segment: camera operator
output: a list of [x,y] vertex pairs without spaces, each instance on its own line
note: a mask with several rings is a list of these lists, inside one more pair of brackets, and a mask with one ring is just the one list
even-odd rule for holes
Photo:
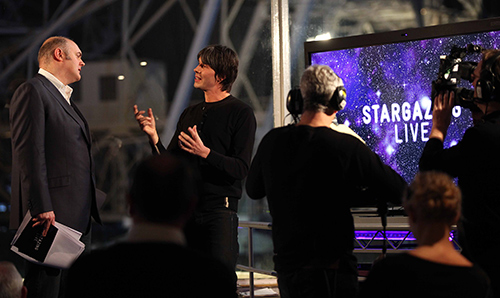
[[497,251],[500,240],[500,94],[500,50],[486,50],[472,75],[474,90],[474,96],[473,103],[482,111],[482,117],[474,122],[474,126],[466,130],[463,139],[456,145],[444,150],[443,143],[450,123],[452,110],[455,100],[454,92],[442,92],[435,98],[433,108],[433,123],[429,138],[420,160],[420,171],[439,170],[445,172],[454,177],[458,177],[458,182],[463,194],[462,211],[462,218],[459,224],[459,242],[462,247],[462,253],[473,262],[479,264],[489,275],[495,296],[500,298],[500,256]]

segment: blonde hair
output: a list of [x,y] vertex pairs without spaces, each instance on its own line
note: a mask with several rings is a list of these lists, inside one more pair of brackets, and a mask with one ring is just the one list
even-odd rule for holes
[[406,195],[403,199],[403,205],[406,210],[410,211],[414,214],[417,221],[442,222],[450,225],[455,224],[461,209],[461,190],[456,186],[451,177],[444,173],[432,171],[418,173],[409,187]]

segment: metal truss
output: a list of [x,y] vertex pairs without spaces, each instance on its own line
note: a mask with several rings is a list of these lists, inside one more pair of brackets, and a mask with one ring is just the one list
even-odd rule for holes
[[[5,97],[0,99],[0,104],[5,105],[13,91],[12,82],[19,77],[31,78],[37,71],[36,53],[42,41],[52,35],[77,35],[87,49],[84,56],[87,61],[98,59],[118,59],[132,68],[139,68],[137,51],[146,35],[158,25],[162,19],[172,17],[174,8],[181,11],[192,32],[192,36],[187,36],[191,41],[186,60],[176,62],[184,65],[181,72],[170,74],[179,78],[168,112],[162,136],[163,140],[169,140],[180,113],[191,102],[193,69],[196,64],[196,53],[209,42],[217,42],[235,48],[240,57],[239,76],[231,92],[246,101],[253,107],[260,125],[267,127],[261,131],[261,136],[270,127],[284,124],[284,98],[292,83],[297,81],[304,67],[303,43],[308,37],[328,31],[332,33],[332,37],[361,34],[435,24],[442,22],[478,18],[481,0],[459,0],[464,10],[451,13],[449,8],[443,7],[441,0],[384,0],[380,1],[358,0],[178,0],[75,0],[0,0],[0,93]],[[124,187],[128,182],[128,172],[137,161],[136,155],[122,152],[138,147],[140,143],[147,147],[144,136],[139,133],[122,134],[111,130],[98,141],[102,168],[98,175],[101,183],[107,185],[108,191],[117,202],[110,204],[110,212],[124,214],[122,196]],[[0,124],[0,136],[4,139],[9,139],[8,121],[3,114]],[[10,162],[2,160],[2,176],[8,176]],[[9,201],[5,191],[0,190],[0,200]],[[2,157],[9,153],[9,149],[2,145]],[[271,61],[272,65],[266,65],[261,61]],[[265,87],[258,80],[269,82]],[[124,98],[123,104],[131,103]],[[261,70],[273,68],[272,72]],[[174,46],[176,41],[167,41]],[[139,152],[148,152],[146,147]]]
[[389,249],[393,250],[397,250],[404,246],[406,248],[411,247],[411,248],[416,247],[416,244],[414,243],[415,239],[410,231],[398,231],[396,237],[395,234],[392,230],[390,233],[384,233],[384,231],[366,231],[362,232],[355,232],[355,250],[363,250],[367,251],[380,250],[382,246],[384,241],[388,246]]
[[[374,215],[370,216],[354,216],[355,232],[354,243],[355,253],[371,253],[381,251],[384,245],[388,253],[396,253],[400,251],[411,249],[417,246],[416,240],[409,228],[407,217],[400,216],[390,217],[387,218],[387,226],[385,231],[381,225],[381,219],[377,216]],[[461,247],[456,238],[456,231],[457,227],[453,226],[449,239],[457,250],[461,251]]]

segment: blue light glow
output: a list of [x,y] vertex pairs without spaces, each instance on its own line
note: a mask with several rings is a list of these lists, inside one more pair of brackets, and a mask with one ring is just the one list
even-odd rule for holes
[[[416,241],[416,239],[410,231],[386,231],[385,234],[387,240],[392,241]],[[372,230],[368,231],[363,231],[355,231],[355,238],[358,240],[384,240],[383,233],[382,231],[376,231]],[[454,237],[455,230],[450,233],[449,241],[453,241],[455,236]]]

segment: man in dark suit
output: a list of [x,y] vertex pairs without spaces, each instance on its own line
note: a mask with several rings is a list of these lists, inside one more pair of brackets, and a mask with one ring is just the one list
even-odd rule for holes
[[[93,162],[91,152],[91,138],[87,122],[71,99],[72,88],[67,85],[80,80],[80,71],[85,64],[82,59],[82,53],[76,43],[66,37],[49,37],[41,46],[38,55],[40,69],[37,75],[20,86],[15,92],[10,105],[10,118],[12,137],[12,179],[11,228],[16,229],[27,212],[31,212],[34,226],[44,226],[44,236],[52,224],[57,221],[83,233],[81,241],[85,243],[88,251],[90,242],[91,216],[100,223],[96,199],[96,193]],[[25,284],[31,297],[61,297],[63,294],[61,278],[65,271],[29,263],[26,269]]]
[[[154,156],[144,161],[137,167],[129,194],[130,214],[132,218],[132,225],[126,240],[103,250],[96,250],[76,261],[70,269],[68,279],[68,295],[73,298],[88,297],[98,298],[105,297],[236,297],[236,288],[232,278],[232,272],[218,260],[186,247],[186,240],[182,230],[192,213],[200,193],[200,179],[198,174],[181,159],[167,153],[159,156]],[[93,285],[89,287],[81,287],[81,284]]]

